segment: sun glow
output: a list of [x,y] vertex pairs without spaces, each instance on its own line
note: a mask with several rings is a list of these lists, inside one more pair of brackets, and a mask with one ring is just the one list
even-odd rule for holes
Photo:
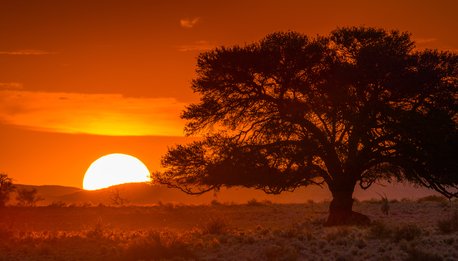
[[83,188],[86,190],[96,190],[119,184],[137,182],[145,182],[150,181],[149,175],[149,171],[145,165],[138,159],[129,155],[117,153],[103,156],[92,163],[86,171],[83,181]]

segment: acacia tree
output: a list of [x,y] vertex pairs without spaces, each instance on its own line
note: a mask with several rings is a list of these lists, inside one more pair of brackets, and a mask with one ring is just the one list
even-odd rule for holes
[[15,188],[13,184],[12,179],[8,177],[9,176],[3,173],[0,173],[0,207],[4,207],[9,199],[9,196],[10,194]]
[[333,195],[327,225],[366,223],[370,220],[364,215],[352,211],[354,185],[367,188],[377,180],[394,178],[413,182],[435,189],[447,197],[457,197],[458,184],[456,156],[458,148],[457,121],[457,84],[458,60],[456,54],[434,50],[416,51],[408,33],[372,28],[355,27],[337,29],[327,36],[313,38],[294,32],[271,33],[259,42],[243,46],[222,47],[200,54],[197,63],[197,76],[192,83],[193,90],[201,96],[200,102],[188,106],[181,116],[188,121],[185,128],[186,135],[206,135],[201,140],[171,148],[161,161],[165,170],[153,174],[159,182],[192,194],[198,194],[228,186],[242,186],[260,189],[275,194],[310,185],[327,185]]

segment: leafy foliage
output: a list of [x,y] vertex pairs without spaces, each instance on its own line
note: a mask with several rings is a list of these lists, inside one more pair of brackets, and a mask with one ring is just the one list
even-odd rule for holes
[[9,196],[10,194],[15,188],[13,184],[12,179],[8,177],[8,175],[1,173],[0,174],[0,207],[4,207],[6,203],[9,199]]
[[268,193],[278,193],[302,186],[327,184],[334,196],[350,198],[342,203],[351,209],[351,196],[355,183],[366,189],[374,182],[381,179],[393,179],[406,180],[435,189],[448,198],[458,196],[458,164],[455,158],[458,153],[457,105],[458,55],[434,50],[417,51],[408,33],[363,27],[339,28],[329,35],[312,38],[296,32],[282,32],[270,34],[258,42],[242,46],[222,47],[200,54],[197,63],[197,75],[192,84],[193,90],[201,95],[200,102],[189,105],[181,116],[188,121],[185,130],[188,135],[205,134],[205,139],[186,145],[179,145],[169,150],[161,162],[166,170],[154,174],[159,182],[179,188],[188,193],[202,193],[225,186],[243,186],[261,189]]

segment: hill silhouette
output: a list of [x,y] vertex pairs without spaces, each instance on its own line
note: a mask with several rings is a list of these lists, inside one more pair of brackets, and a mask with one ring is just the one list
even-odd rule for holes
[[[306,189],[298,189],[294,192],[287,193],[283,193],[279,195],[267,195],[263,192],[251,189],[239,188],[222,189],[216,193],[210,193],[197,196],[192,196],[175,189],[168,188],[162,185],[152,185],[145,183],[128,183],[92,191],[84,190],[80,188],[55,185],[43,185],[39,186],[33,185],[15,184],[18,189],[24,188],[29,189],[35,188],[37,191],[37,195],[43,198],[37,205],[62,204],[90,204],[94,205],[103,204],[110,205],[114,203],[113,198],[116,194],[125,201],[124,204],[141,205],[148,205],[162,203],[189,204],[207,204],[214,200],[221,202],[245,203],[249,200],[255,199],[259,201],[267,200],[278,203],[303,203],[309,200],[318,201],[330,200],[331,196],[329,192],[326,188],[314,187],[310,187]],[[377,184],[367,190],[356,188],[354,197],[360,200],[378,199],[381,197],[376,193],[386,194],[389,199],[397,199],[408,198],[412,199],[438,193],[425,188],[416,188],[411,185],[399,183],[381,185]],[[15,204],[14,199],[16,195],[12,195],[12,204]]]

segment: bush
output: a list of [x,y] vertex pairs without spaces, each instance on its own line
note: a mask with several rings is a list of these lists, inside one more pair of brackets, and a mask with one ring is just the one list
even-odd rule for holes
[[276,260],[274,261],[283,260],[285,261],[290,260],[298,260],[298,256],[299,254],[297,250],[292,246],[288,245],[279,245],[275,244],[273,245],[268,246],[263,250],[264,254],[265,260]]
[[402,240],[410,241],[418,237],[422,234],[422,230],[415,224],[407,224],[399,227],[394,230],[393,237],[394,242],[398,242]]
[[103,223],[102,219],[99,218],[97,222],[97,223],[94,224],[92,228],[88,229],[86,232],[86,237],[96,239],[100,239],[105,238],[109,236],[110,232],[107,225]]
[[378,221],[373,221],[369,229],[369,235],[373,238],[382,239],[387,238],[391,236],[393,232],[391,228],[388,227],[385,223]]
[[178,260],[190,260],[195,259],[195,254],[191,251],[190,244],[186,242],[175,234],[169,233],[163,233],[152,231],[145,237],[141,237],[130,242],[125,248],[123,255],[123,260]]
[[448,203],[448,201],[445,197],[441,196],[434,195],[430,195],[418,199],[417,202],[421,203],[422,202],[433,202],[444,203],[444,204]]
[[210,202],[211,207],[212,206],[220,206],[223,204],[218,201],[219,200],[214,199]]
[[204,225],[203,230],[203,232],[209,234],[216,234],[218,235],[227,233],[229,229],[228,227],[228,223],[226,220],[226,219],[219,217],[213,217]]
[[8,177],[9,176],[3,173],[0,173],[0,207],[4,207],[9,199],[9,196],[12,191],[14,191],[15,187],[12,182],[12,179]]
[[442,233],[448,234],[450,233],[457,232],[458,230],[458,211],[454,212],[453,216],[448,219],[446,219],[438,221],[437,225],[439,229]]
[[259,206],[263,205],[263,203],[258,201],[257,200],[253,198],[253,199],[247,201],[247,205],[250,206]]

